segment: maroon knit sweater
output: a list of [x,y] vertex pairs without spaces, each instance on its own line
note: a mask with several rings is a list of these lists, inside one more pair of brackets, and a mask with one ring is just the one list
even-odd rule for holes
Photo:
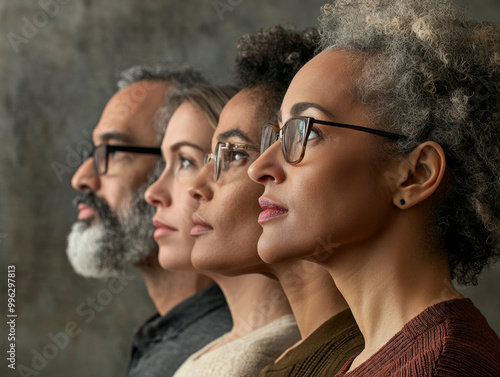
[[365,362],[351,372],[347,372],[355,356],[340,370],[335,377],[356,377],[361,376],[380,377],[384,376],[399,377],[431,377],[500,377],[500,340],[470,299],[453,299],[436,304],[426,309],[409,322],[384,346]]

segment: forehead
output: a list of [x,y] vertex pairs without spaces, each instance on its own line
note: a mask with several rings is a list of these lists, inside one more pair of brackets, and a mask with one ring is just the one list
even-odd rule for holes
[[209,149],[210,140],[214,131],[205,114],[196,106],[187,101],[182,103],[173,114],[168,124],[166,132],[162,144],[162,148],[166,148],[168,149],[173,145],[186,142],[200,146],[204,149]]
[[356,102],[353,81],[359,77],[360,71],[359,64],[360,56],[355,54],[344,51],[332,50],[327,50],[318,55],[301,68],[292,81],[285,96],[282,107],[282,111],[289,111],[294,104],[300,102],[311,102],[319,104],[325,108],[336,107],[339,100],[345,105],[349,103],[352,104]]
[[222,136],[233,130],[238,130],[247,135],[251,142],[258,142],[262,128],[262,124],[257,121],[261,102],[256,94],[252,90],[244,89],[236,94],[224,107],[221,113],[218,125],[213,140],[215,145],[221,136],[225,139],[230,139]]
[[120,90],[110,99],[103,112],[100,120],[94,131],[94,142],[97,144],[105,142],[109,139],[108,135],[122,135],[115,137],[111,137],[111,139],[124,139],[120,141],[131,143],[139,143],[156,144],[157,136],[157,132],[154,127],[153,122],[154,116],[164,101],[166,93],[171,85],[164,82],[140,81]]

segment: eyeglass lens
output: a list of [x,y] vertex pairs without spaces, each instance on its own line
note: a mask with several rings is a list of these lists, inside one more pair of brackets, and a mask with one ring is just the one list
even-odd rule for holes
[[231,161],[233,161],[233,156],[235,152],[233,148],[229,147],[230,148],[222,148],[220,154],[220,169],[225,172],[229,170]]
[[94,160],[96,171],[100,174],[105,174],[107,170],[107,145],[100,145],[95,148],[94,155]]
[[95,171],[99,174],[105,174],[107,170],[107,150],[106,145],[101,145],[91,149],[89,148],[83,148],[80,153],[81,159],[81,163],[83,163],[89,159],[89,158],[93,157],[94,159],[93,164],[94,162]]
[[[285,159],[290,163],[294,163],[300,159],[307,132],[307,120],[300,118],[293,118],[288,120],[283,127],[283,133],[282,148]],[[267,124],[263,127],[261,139],[261,154],[277,141],[278,137],[275,129],[271,124]]]
[[297,119],[292,118],[285,124],[283,138],[283,149],[286,160],[290,163],[296,162],[300,159],[302,152],[303,147],[305,140],[307,129],[307,122],[305,119],[295,118]]
[[265,151],[277,141],[277,137],[278,135],[273,125],[271,124],[266,124],[263,126],[261,138],[260,154],[264,153]]
[[[229,170],[232,162],[238,160],[237,156],[247,150],[259,151],[259,148],[247,145],[231,144],[232,143],[219,142],[216,149],[214,165],[214,179],[217,181],[219,178],[222,170],[225,172]],[[207,154],[205,157],[205,163],[208,163],[215,156],[212,154]]]
[[246,147],[229,143],[224,143],[219,149],[218,158],[219,156],[220,161],[218,165],[219,169],[219,175],[221,171],[227,172],[231,167],[231,162],[238,160],[238,155],[245,153],[246,149],[255,150],[255,149],[248,146]]

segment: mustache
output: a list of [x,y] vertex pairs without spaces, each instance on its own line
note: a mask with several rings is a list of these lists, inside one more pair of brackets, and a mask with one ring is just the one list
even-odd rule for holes
[[81,192],[77,194],[73,200],[73,205],[76,209],[79,204],[84,204],[95,209],[98,213],[98,215],[101,220],[105,220],[110,219],[116,217],[105,200],[96,196],[94,192],[90,191],[91,192]]
[[[105,200],[101,198],[97,197],[93,191],[81,192],[80,190],[75,197],[72,202],[73,205],[76,209],[80,203],[84,204],[97,210],[100,216],[101,214],[101,210],[105,213],[112,213],[111,209]],[[161,175],[165,167],[165,161],[160,159],[155,165],[152,172],[151,172],[143,186],[139,187],[137,193],[141,198],[137,201],[142,201],[146,203],[143,197],[145,192],[147,188],[157,180]]]
[[77,208],[79,204],[84,204],[96,210],[100,221],[104,224],[110,226],[117,226],[131,216],[135,216],[147,212],[151,219],[154,214],[155,208],[147,203],[144,198],[144,194],[147,188],[159,178],[165,166],[165,162],[160,159],[155,165],[151,173],[146,180],[147,181],[134,192],[128,200],[128,205],[118,210],[112,210],[109,206],[106,200],[97,196],[94,191],[90,190],[82,192],[78,192],[72,202],[73,206]]

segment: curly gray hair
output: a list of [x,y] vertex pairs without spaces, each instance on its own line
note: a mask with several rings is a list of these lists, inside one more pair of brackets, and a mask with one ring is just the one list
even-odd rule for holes
[[362,74],[355,84],[357,98],[371,109],[373,118],[389,130],[406,135],[407,139],[399,143],[398,153],[405,154],[424,141],[432,140],[440,144],[445,152],[448,170],[444,198],[435,208],[430,228],[432,239],[439,241],[439,248],[446,251],[452,275],[461,284],[477,284],[477,276],[491,263],[500,258],[500,31],[492,24],[468,19],[463,11],[446,0],[339,0],[323,6],[320,21],[322,49],[339,49],[359,54]]

